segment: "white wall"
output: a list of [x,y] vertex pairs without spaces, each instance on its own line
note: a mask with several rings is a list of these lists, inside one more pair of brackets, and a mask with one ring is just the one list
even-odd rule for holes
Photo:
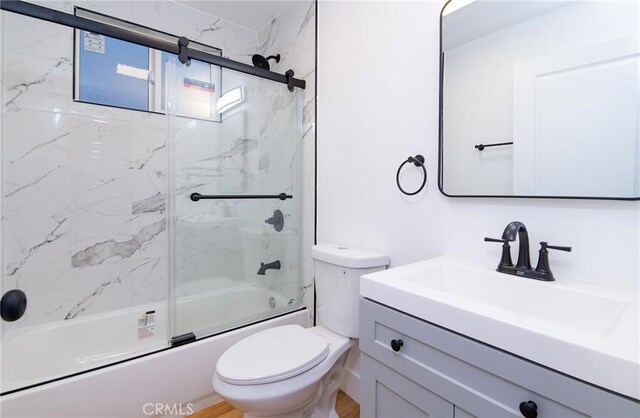
[[[318,128],[318,242],[333,241],[390,253],[392,267],[444,254],[492,265],[497,264],[500,257],[500,247],[482,241],[485,236],[499,237],[507,223],[517,219],[527,224],[534,252],[531,257],[536,261],[537,242],[543,240],[556,244],[573,246],[573,253],[552,253],[550,258],[557,280],[572,279],[600,283],[613,287],[640,288],[640,202],[517,199],[478,199],[446,198],[437,189],[438,115],[438,57],[439,13],[443,2],[347,2],[321,1],[319,5]],[[398,166],[408,155],[425,154],[429,177],[427,190],[414,197],[405,197],[395,187],[395,174]],[[408,167],[405,181],[408,189],[420,179],[412,178],[420,170]]]
[[[442,253],[442,208],[444,201],[436,187],[438,90],[438,3],[406,2],[343,2],[321,1],[319,5],[318,30],[319,57],[318,72],[318,242],[334,241],[388,252],[392,257],[392,265],[400,265]],[[430,177],[426,191],[415,197],[405,197],[396,189],[395,176],[398,165],[409,156],[423,153]],[[419,184],[420,169],[407,166],[403,178],[406,189]]]

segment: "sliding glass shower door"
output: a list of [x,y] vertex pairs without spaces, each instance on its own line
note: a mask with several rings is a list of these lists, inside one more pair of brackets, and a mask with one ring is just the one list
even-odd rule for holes
[[[116,73],[115,55],[124,49],[144,57],[147,52],[143,47],[96,35],[108,48],[102,53],[88,51],[80,41],[84,34],[72,28],[2,10],[0,14],[0,86],[2,101],[0,116],[0,292],[3,315],[0,324],[1,377],[0,390],[3,394],[165,348],[168,340],[166,321],[167,288],[166,223],[164,208],[165,116],[125,108],[137,99],[144,81],[134,78],[132,83],[120,83],[117,78],[132,79]],[[74,81],[79,82],[87,61],[78,58],[83,53],[112,64],[103,68],[101,73],[87,73],[108,86],[121,107],[107,107],[74,99]],[[89,92],[98,97],[98,92],[87,82]]]
[[171,334],[178,338],[175,343],[237,327],[299,308],[300,278],[299,266],[300,226],[299,148],[301,116],[298,88],[290,92],[286,85],[207,64],[208,70],[195,75],[193,68],[201,63],[193,62],[188,67],[175,60],[166,64],[168,77],[166,100],[168,133],[170,207],[168,211],[170,252],[170,294],[173,323]]

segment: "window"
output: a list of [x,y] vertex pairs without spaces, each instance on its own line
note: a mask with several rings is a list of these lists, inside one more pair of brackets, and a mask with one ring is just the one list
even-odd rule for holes
[[[179,62],[177,55],[102,35],[77,29],[75,47],[75,76],[74,97],[76,101],[136,110],[161,113],[165,112],[165,87],[168,63],[174,63],[174,70],[176,115],[218,121],[219,117],[215,107],[221,88],[221,76],[220,67],[192,59],[189,67]],[[76,7],[76,15],[147,34],[177,43],[178,37],[153,30],[82,9]],[[192,42],[190,46],[221,56],[221,50]]]
[[141,110],[152,111],[156,109],[150,108],[149,79],[150,70],[149,49],[139,45],[80,30],[79,34],[80,40],[78,74],[79,83],[77,100],[85,102]]
[[187,67],[181,63],[176,55],[162,51],[159,65],[162,76],[162,81],[159,86],[161,93],[155,96],[161,98],[156,106],[165,112],[165,81],[167,74],[166,67],[168,63],[174,63],[175,73],[174,77],[175,85],[175,106],[177,115],[194,117],[204,119],[217,119],[217,113],[214,108],[219,96],[219,76],[220,72],[219,67],[191,59],[191,65]]

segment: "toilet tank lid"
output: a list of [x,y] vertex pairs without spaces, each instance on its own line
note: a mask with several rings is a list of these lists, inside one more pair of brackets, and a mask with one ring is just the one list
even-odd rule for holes
[[389,265],[389,257],[387,254],[334,243],[323,243],[312,246],[312,257],[317,260],[336,265],[351,268],[371,268]]

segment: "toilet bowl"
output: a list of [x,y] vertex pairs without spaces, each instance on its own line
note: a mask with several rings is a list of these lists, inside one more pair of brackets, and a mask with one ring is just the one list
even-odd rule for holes
[[[321,385],[323,378],[342,373],[345,358],[341,358],[353,344],[352,340],[334,333],[321,326],[307,329],[303,328],[298,325],[289,325],[265,330],[247,338],[249,343],[256,343],[260,339],[249,340],[253,337],[261,337],[279,342],[268,347],[256,346],[258,352],[264,355],[258,361],[266,358],[291,360],[290,355],[292,351],[276,353],[272,350],[279,345],[295,347],[301,344],[298,338],[305,333],[317,338],[325,344],[326,350],[318,361],[314,361],[313,353],[307,353],[309,358],[305,359],[301,356],[293,361],[285,361],[265,373],[264,369],[257,373],[254,381],[248,376],[242,383],[237,379],[227,377],[224,372],[233,370],[230,363],[240,359],[227,357],[225,355],[236,350],[229,349],[219,360],[213,382],[214,387],[220,396],[239,409],[245,412],[245,417],[258,416],[299,417],[310,416],[316,399],[318,404],[323,395],[328,396],[329,390],[322,388],[326,385]],[[315,363],[312,367],[303,367],[304,360],[311,360]],[[317,410],[316,417],[331,416],[330,411],[325,414]],[[246,370],[253,365],[254,360],[240,367]],[[293,332],[281,333],[286,328],[298,328]],[[228,374],[236,377],[242,373]],[[332,378],[341,378],[340,374]]]
[[213,387],[218,394],[231,404],[245,413],[245,418],[256,417],[300,418],[337,418],[335,403],[337,392],[341,384],[348,352],[358,336],[358,321],[359,280],[361,275],[384,269],[388,263],[388,256],[380,253],[329,243],[316,245],[312,249],[316,282],[317,327],[305,328],[298,325],[289,325],[271,328],[252,335],[240,341],[228,349],[218,360],[213,378]]

